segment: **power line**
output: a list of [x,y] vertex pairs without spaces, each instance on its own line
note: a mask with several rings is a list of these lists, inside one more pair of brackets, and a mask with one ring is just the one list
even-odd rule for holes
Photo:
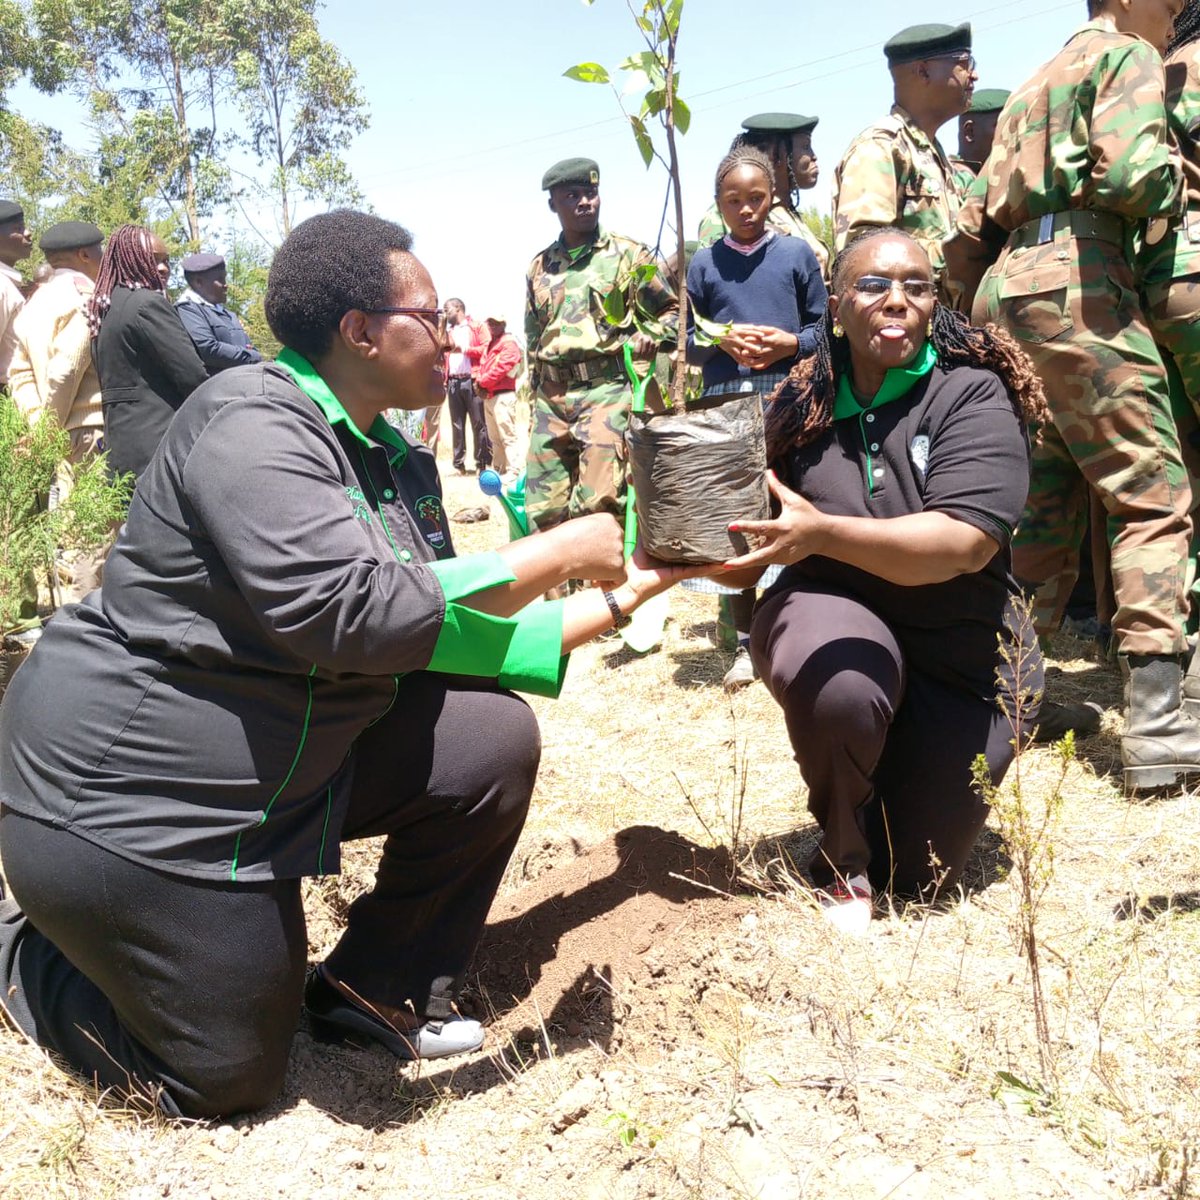
[[[431,179],[439,179],[474,173],[481,156],[502,153],[597,129],[606,129],[611,133],[626,127],[626,117],[615,116],[479,149],[473,152],[471,165],[447,169],[443,158],[402,166],[396,171],[359,178],[362,185],[411,182],[407,177],[414,173],[442,167]],[[881,43],[875,42],[813,59],[768,73],[748,77],[691,94],[688,102],[695,112],[710,112],[725,107],[725,103],[696,108],[692,101],[780,76],[801,73],[811,67],[820,66],[878,50]],[[1079,0],[1061,0],[1033,12],[984,25],[983,29],[996,29],[1042,17],[1054,12],[1076,7]],[[747,99],[789,89],[800,82],[815,82],[871,65],[864,61],[818,75],[806,75],[803,80],[780,84],[773,88],[752,92],[738,99]],[[1011,12],[1012,2],[995,5],[967,14],[967,20],[1000,12]]]

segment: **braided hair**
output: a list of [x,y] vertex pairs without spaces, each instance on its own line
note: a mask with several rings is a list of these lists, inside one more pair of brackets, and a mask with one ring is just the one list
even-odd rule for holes
[[1189,0],[1175,22],[1173,34],[1165,55],[1169,55],[1200,38],[1200,0]]
[[[815,347],[796,361],[787,378],[772,394],[766,416],[767,453],[769,462],[778,462],[792,449],[813,442],[832,425],[834,403],[841,379],[850,368],[850,347],[845,337],[834,337],[832,316],[828,309],[816,330]],[[995,372],[1004,384],[1016,412],[1027,424],[1040,425],[1046,418],[1046,402],[1041,383],[1028,356],[1010,335],[994,325],[973,327],[964,316],[937,301],[934,308],[929,339],[937,353],[940,367],[970,366]],[[917,244],[907,232],[888,227],[870,230],[849,243],[834,260],[831,270],[831,292],[840,293],[845,285],[849,261],[867,241],[885,237],[903,238]]]
[[771,161],[761,149],[747,145],[733,147],[720,163],[715,176],[714,192],[719,197],[720,189],[725,177],[734,170],[744,165],[763,171],[769,190],[774,191],[774,171]]
[[94,292],[86,308],[91,337],[97,336],[102,322],[111,305],[113,291],[118,285],[133,289],[148,289],[165,293],[165,283],[160,274],[152,247],[153,233],[144,227],[128,224],[117,229],[109,238],[101,260]]
[[792,156],[792,144],[793,132],[783,133],[773,131],[744,131],[734,138],[731,147],[731,152],[740,148],[756,148],[763,151],[772,167],[768,177],[774,186],[775,175],[774,164],[778,161],[782,161],[786,168],[788,186],[787,195],[781,198],[784,204],[794,211],[798,208],[800,188],[794,172]]

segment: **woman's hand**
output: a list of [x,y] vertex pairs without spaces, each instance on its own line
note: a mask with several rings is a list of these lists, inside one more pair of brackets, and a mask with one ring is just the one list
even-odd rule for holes
[[750,552],[725,562],[724,569],[730,571],[773,564],[789,565],[813,554],[820,554],[827,531],[827,518],[807,500],[781,483],[773,471],[767,471],[767,482],[772,495],[781,505],[780,516],[768,521],[740,521],[730,526],[731,531],[742,533],[750,544]]
[[614,592],[622,611],[628,613],[650,598],[663,592],[685,579],[698,577],[712,573],[712,565],[686,565],[666,564],[652,558],[647,554],[639,541],[635,548],[632,556],[625,564],[624,581],[618,580],[598,582],[599,587]]
[[561,549],[565,558],[563,579],[608,580],[619,582],[624,580],[624,539],[622,527],[613,515],[606,513],[596,513],[575,518],[556,527],[543,536],[552,536],[559,544],[554,549]]

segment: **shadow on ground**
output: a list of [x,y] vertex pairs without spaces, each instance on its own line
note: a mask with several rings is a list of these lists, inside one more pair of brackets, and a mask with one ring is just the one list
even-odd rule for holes
[[380,1047],[359,1048],[317,1043],[306,1025],[294,1042],[285,1096],[263,1118],[303,1100],[348,1123],[371,1127],[414,1120],[431,1104],[450,1095],[489,1091],[550,1052],[560,1055],[593,1045],[613,1050],[627,1009],[622,994],[632,985],[673,968],[675,954],[692,955],[694,941],[707,942],[741,911],[730,894],[736,876],[728,851],[701,846],[676,833],[649,826],[633,826],[495,902],[461,1001],[463,1012],[488,1020],[490,1054],[463,1061],[405,1066]]

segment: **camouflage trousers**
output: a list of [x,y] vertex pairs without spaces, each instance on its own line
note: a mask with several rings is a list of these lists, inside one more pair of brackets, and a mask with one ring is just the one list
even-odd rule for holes
[[1074,238],[1064,229],[1049,243],[1004,252],[982,281],[971,316],[976,323],[993,322],[1010,332],[1029,354],[1045,388],[1051,418],[1034,447],[1029,498],[1013,543],[1013,572],[1022,583],[1038,587],[1033,611],[1039,635],[1057,629],[1077,572],[1090,485],[1104,506],[1117,610],[1112,624],[1118,648],[1124,654],[1178,654],[1184,651],[1191,495],[1170,403],[1166,369],[1148,326],[1123,248],[1100,240]]
[[622,519],[626,486],[626,454],[624,441],[631,401],[630,387],[622,382],[606,380],[564,391],[538,389],[533,404],[533,427],[526,464],[526,510],[532,529],[545,530],[571,518],[594,512],[609,512]]
[[1200,581],[1197,563],[1200,558],[1200,534],[1195,515],[1200,499],[1200,318],[1200,242],[1191,243],[1185,230],[1174,230],[1159,245],[1143,249],[1141,291],[1147,319],[1167,367],[1172,403],[1184,464],[1187,469],[1193,492],[1193,528],[1191,561],[1191,591],[1193,625],[1200,602]]

